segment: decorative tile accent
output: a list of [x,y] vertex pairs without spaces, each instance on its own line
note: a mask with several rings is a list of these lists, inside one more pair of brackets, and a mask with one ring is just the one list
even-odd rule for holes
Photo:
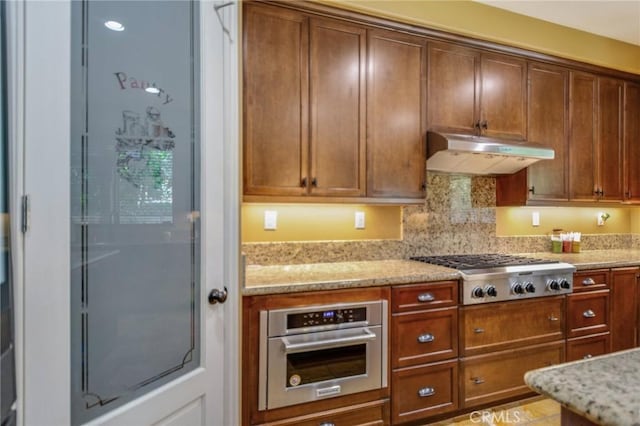
[[[550,251],[550,239],[546,236],[517,236],[499,237],[495,235],[496,222],[495,178],[486,176],[465,176],[427,172],[427,200],[421,205],[403,207],[403,240],[385,240],[261,243],[248,243],[241,245],[248,264],[258,264],[263,265],[396,259],[406,259],[411,256],[442,254],[473,253],[529,253]],[[615,234],[583,235],[581,250],[640,248],[640,234]]]

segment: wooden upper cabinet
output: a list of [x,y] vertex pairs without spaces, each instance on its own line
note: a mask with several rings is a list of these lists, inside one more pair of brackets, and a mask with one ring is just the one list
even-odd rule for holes
[[478,51],[450,44],[438,43],[429,43],[428,52],[428,124],[430,128],[449,132],[476,133],[480,115],[478,98],[479,94],[478,83],[479,55]]
[[481,59],[481,86],[480,102],[481,118],[480,125],[482,135],[522,140],[526,139],[526,111],[527,67],[525,60],[502,55],[483,53]]
[[425,135],[426,100],[425,92],[426,82],[426,39],[401,33],[376,29],[369,31],[369,68],[367,98],[367,192],[369,197],[387,197],[424,198],[425,193],[426,154]]
[[357,197],[365,195],[366,189],[365,79],[366,29],[337,21],[309,18],[304,14],[262,5],[246,4],[244,18],[244,124],[244,194],[249,195],[286,196],[328,196]]
[[624,172],[623,184],[624,192],[623,196],[626,202],[636,203],[640,203],[640,84],[625,83],[624,88]]
[[309,180],[311,193],[315,195],[327,195],[360,196],[365,195],[366,160],[365,156],[366,132],[365,84],[366,30],[361,27],[325,20],[312,19],[310,23],[310,38],[311,138],[310,169]]
[[623,82],[615,79],[598,77],[598,94],[599,98],[598,111],[598,178],[599,186],[597,190],[598,199],[604,201],[621,201],[623,197],[622,184],[623,146],[622,142],[623,136],[622,120],[623,116]]
[[498,206],[519,205],[541,201],[567,201],[569,197],[568,138],[569,115],[568,110],[569,73],[566,69],[546,64],[530,63],[528,69],[527,124],[528,128],[527,132],[529,141],[539,143],[554,149],[555,159],[540,161],[512,175],[498,176],[496,182],[496,202]]
[[254,195],[303,195],[307,190],[300,184],[306,173],[308,158],[308,54],[308,20],[303,14],[262,6],[246,4],[244,8],[244,47],[243,51],[244,73],[244,193]]
[[527,69],[525,60],[509,56],[490,53],[446,43],[430,43],[428,51],[428,128],[445,131],[480,134],[487,136],[514,139],[526,139],[526,81]]
[[592,201],[596,199],[596,149],[597,137],[596,126],[597,102],[598,98],[597,89],[597,79],[594,75],[576,72],[570,72],[570,104],[569,108],[570,124],[569,159],[569,175],[570,197],[571,201]]

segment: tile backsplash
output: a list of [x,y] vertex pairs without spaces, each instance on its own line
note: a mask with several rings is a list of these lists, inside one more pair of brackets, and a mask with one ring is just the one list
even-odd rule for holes
[[[496,235],[495,178],[484,176],[469,176],[428,173],[427,197],[424,205],[403,207],[402,240],[390,240],[245,243],[242,248],[247,264],[293,264],[327,262],[391,259],[405,259],[411,256],[437,254],[502,252],[507,253],[530,253],[550,250],[549,236],[518,236],[504,237]],[[640,234],[595,234],[582,236],[582,249],[640,248]]]

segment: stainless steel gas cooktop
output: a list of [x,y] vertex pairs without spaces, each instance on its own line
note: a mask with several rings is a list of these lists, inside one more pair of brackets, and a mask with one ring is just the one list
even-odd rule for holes
[[459,255],[425,256],[410,258],[414,260],[447,267],[459,270],[462,277],[462,301],[463,305],[558,295],[572,292],[573,274],[576,268],[572,265],[557,261],[501,254],[463,254]]

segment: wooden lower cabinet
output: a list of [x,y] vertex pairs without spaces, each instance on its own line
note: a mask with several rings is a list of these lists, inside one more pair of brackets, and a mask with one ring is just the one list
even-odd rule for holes
[[329,410],[323,412],[304,415],[273,422],[263,423],[262,426],[317,426],[321,425],[344,426],[378,426],[388,425],[389,409],[390,404],[388,399],[377,401]]
[[640,291],[640,268],[636,267],[626,268],[613,269],[610,274],[611,284],[611,351],[616,351],[633,348],[638,345],[638,332],[639,328],[638,311],[638,294]]
[[457,386],[458,364],[457,359],[448,361],[394,370],[392,374],[392,424],[403,423],[418,420],[452,411],[458,408],[458,391]]
[[527,371],[560,363],[565,360],[565,344],[563,340],[554,342],[505,351],[465,358],[460,360],[460,373],[461,405],[466,408],[487,404],[504,399],[533,393],[524,382],[523,376]]
[[567,340],[566,355],[566,361],[572,361],[591,358],[591,357],[605,354],[609,352],[610,342],[610,333],[600,333],[602,334],[593,335]]

